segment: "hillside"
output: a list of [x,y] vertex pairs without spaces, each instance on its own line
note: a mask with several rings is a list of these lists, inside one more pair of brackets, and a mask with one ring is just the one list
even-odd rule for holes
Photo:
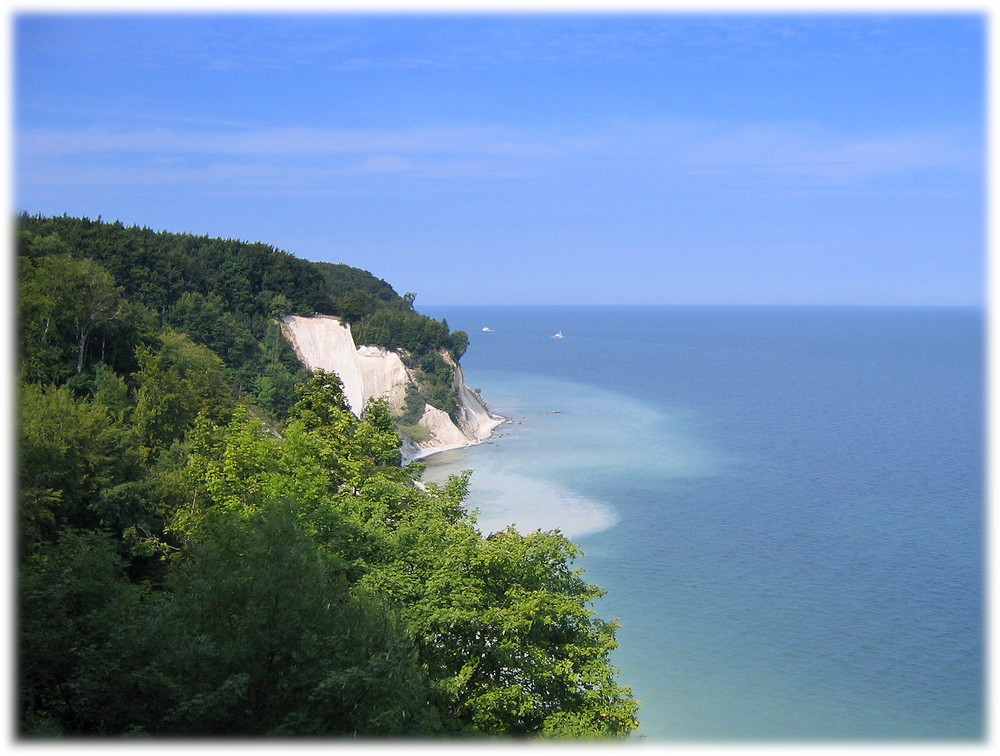
[[[418,390],[410,415],[422,411],[425,402],[450,414],[457,411],[457,393],[438,368],[440,352],[448,352],[457,363],[469,342],[466,334],[413,310],[414,295],[399,296],[390,285],[366,271],[346,265],[306,261],[265,244],[165,232],[83,218],[20,215],[17,222],[21,305],[20,361],[28,379],[85,382],[100,361],[122,371],[133,371],[135,346],[150,340],[157,329],[170,328],[213,350],[221,359],[238,396],[251,396],[280,419],[294,400],[293,385],[307,376],[283,335],[277,319],[287,315],[331,314],[351,324],[359,343],[400,351],[414,374]],[[120,303],[121,311],[77,312],[100,284],[60,280],[62,270],[82,272],[84,267],[103,278],[107,294]],[[57,355],[55,341],[74,346]],[[57,295],[64,305],[56,307]]]
[[[469,476],[454,476],[442,485],[421,482],[421,464],[403,465],[391,401],[348,393],[336,373],[304,370],[282,331],[283,319],[325,320],[342,330],[336,304],[373,280],[352,272],[346,295],[331,286],[333,272],[264,245],[163,233],[84,219],[20,217],[18,230],[17,555],[18,566],[17,723],[22,737],[309,737],[443,736],[591,738],[624,737],[635,729],[637,703],[609,665],[617,625],[598,618],[591,605],[604,593],[571,566],[579,549],[557,531],[481,533],[464,503]],[[414,311],[404,296],[357,318],[398,351],[391,369],[437,376],[406,394],[441,399],[447,384],[459,409],[469,400],[456,380],[463,336]]]

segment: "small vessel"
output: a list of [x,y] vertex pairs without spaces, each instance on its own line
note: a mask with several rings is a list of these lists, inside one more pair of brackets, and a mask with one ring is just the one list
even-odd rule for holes
[[558,331],[557,333],[553,335],[553,338],[564,338],[564,337],[561,331]]
[[489,327],[484,327],[480,330],[482,330],[482,332],[492,332],[492,329]]

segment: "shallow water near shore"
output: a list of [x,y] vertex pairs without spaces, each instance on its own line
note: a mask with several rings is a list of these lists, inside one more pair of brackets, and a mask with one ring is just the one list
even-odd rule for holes
[[490,533],[515,523],[520,531],[557,528],[570,538],[577,538],[613,527],[620,515],[608,498],[599,495],[602,486],[612,476],[641,476],[649,472],[648,462],[635,455],[635,444],[660,457],[659,470],[678,477],[711,469],[713,454],[680,435],[682,420],[623,395],[591,386],[521,373],[481,370],[476,373],[489,387],[490,408],[510,419],[481,447],[445,451],[422,460],[430,465],[425,479],[437,481],[466,469],[474,469],[469,505],[480,510],[479,528]]
[[428,481],[468,468],[473,471],[469,500],[485,533],[514,523],[522,530],[558,528],[582,546],[587,579],[609,590],[596,611],[621,623],[614,661],[640,701],[640,734],[653,741],[968,741],[983,737],[983,444],[982,311],[958,308],[427,307],[422,310],[470,333],[471,345],[462,361],[471,385],[481,389],[492,410],[512,418],[489,443],[426,458]]

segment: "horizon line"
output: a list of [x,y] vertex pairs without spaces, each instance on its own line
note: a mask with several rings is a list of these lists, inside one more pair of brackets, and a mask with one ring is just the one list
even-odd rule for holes
[[422,303],[414,308],[419,311],[420,307],[770,307],[861,308],[867,307],[892,308],[969,308],[986,309],[989,303],[900,303],[778,303],[723,303],[715,302],[693,303],[588,303],[484,303]]

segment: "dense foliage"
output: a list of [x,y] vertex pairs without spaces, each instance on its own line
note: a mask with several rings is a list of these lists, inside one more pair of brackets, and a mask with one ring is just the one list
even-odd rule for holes
[[[427,354],[449,352],[457,362],[468,344],[468,335],[413,310],[415,294],[398,295],[389,284],[366,271],[348,265],[306,261],[264,244],[168,232],[68,216],[47,217],[23,214],[18,217],[18,244],[21,285],[22,358],[28,379],[66,379],[51,370],[80,375],[100,361],[126,372],[133,367],[134,350],[143,333],[169,326],[213,350],[223,361],[228,376],[239,394],[251,395],[280,418],[294,399],[292,385],[306,378],[276,319],[285,315],[323,313],[337,316],[351,323],[356,342],[402,351],[420,389],[420,399],[451,413],[457,405],[454,387],[420,369]],[[52,350],[57,348],[77,355],[74,364]]]
[[[276,332],[265,321],[262,289],[184,287],[159,293],[139,253],[122,244],[114,255],[135,255],[126,289],[107,255],[89,256],[50,228],[22,229],[19,267],[18,474],[18,719],[23,736],[478,736],[622,737],[635,729],[636,701],[615,680],[608,653],[615,647],[615,625],[597,618],[591,606],[602,592],[572,567],[577,548],[557,532],[480,534],[463,504],[468,478],[458,475],[442,485],[419,483],[420,465],[401,466],[394,420],[384,402],[372,401],[360,419],[351,414],[335,374],[294,374]],[[308,303],[309,277],[302,273],[303,288],[271,288],[269,303]],[[428,373],[448,372],[448,361],[434,348],[420,358]],[[59,221],[92,232],[91,222]],[[155,235],[129,231],[152,245]],[[249,313],[262,317],[255,331]]]
[[340,263],[317,262],[313,265],[323,275],[328,293],[333,297],[336,313],[352,324],[373,313],[378,309],[392,309],[403,310],[412,308],[414,295],[408,294],[401,298],[389,284],[366,271]]

